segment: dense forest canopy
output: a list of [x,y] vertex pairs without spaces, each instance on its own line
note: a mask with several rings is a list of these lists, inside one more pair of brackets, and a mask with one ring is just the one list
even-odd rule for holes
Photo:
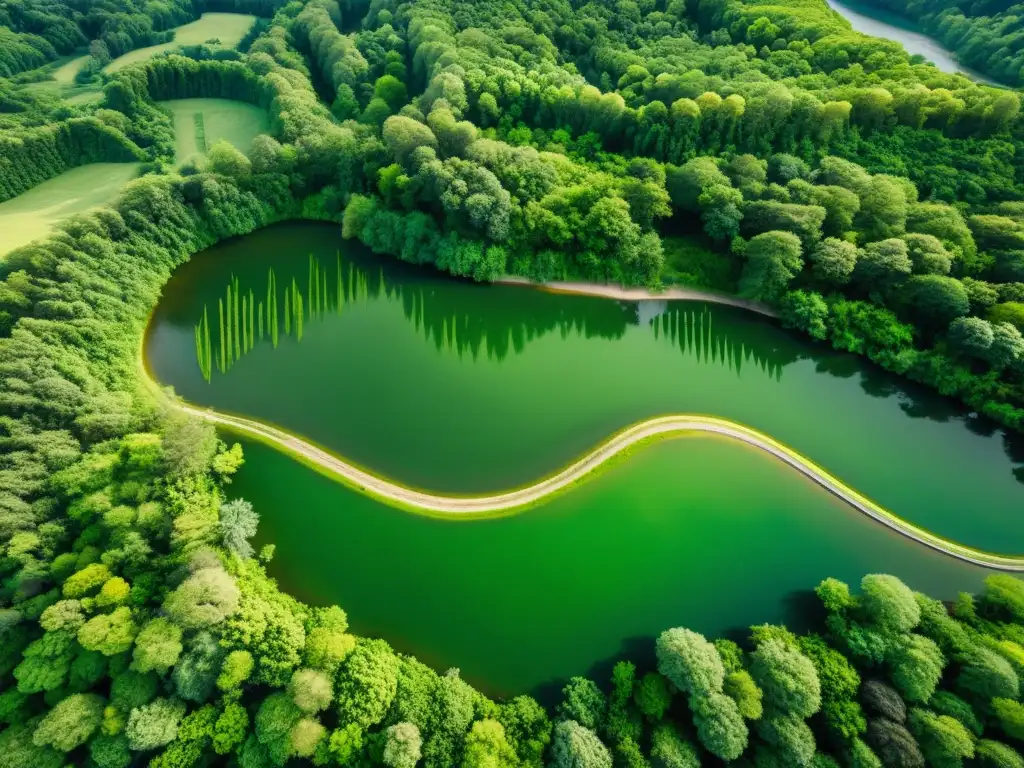
[[[274,548],[253,551],[259,509],[232,494],[231,478],[245,458],[205,425],[182,416],[140,380],[137,355],[148,316],[173,268],[212,243],[288,218],[330,219],[377,252],[483,281],[508,273],[543,279],[572,277],[658,286],[671,274],[716,275],[721,287],[776,306],[786,324],[951,394],[1015,429],[1024,426],[1024,133],[1018,92],[984,86],[919,62],[893,43],[860,35],[819,0],[778,5],[738,0],[605,2],[416,0],[169,3],[19,3],[3,1],[0,16],[0,201],[85,162],[145,160],[147,172],[112,206],[70,220],[48,239],[16,250],[0,264],[0,723],[0,767],[238,765],[447,766],[673,767],[728,761],[754,766],[1024,766],[1024,581],[991,576],[982,594],[944,605],[887,576],[867,575],[857,591],[831,579],[818,586],[820,614],[813,633],[797,636],[783,627],[756,626],[737,643],[670,628],[655,641],[656,670],[618,663],[609,682],[572,678],[552,712],[527,696],[492,702],[450,670],[441,675],[378,640],[353,636],[342,609],[309,607],[280,592],[265,570]],[[46,63],[88,45],[93,58],[160,41],[167,30],[210,9],[269,17],[236,52],[196,46],[106,75],[100,103],[76,106],[35,87]],[[172,122],[157,101],[195,97],[236,98],[267,110],[272,127],[245,155],[225,143],[175,168]],[[708,248],[679,249],[673,229],[704,239]]]

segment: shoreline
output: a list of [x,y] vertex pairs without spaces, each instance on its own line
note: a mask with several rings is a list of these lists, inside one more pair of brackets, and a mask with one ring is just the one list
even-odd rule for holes
[[673,287],[658,291],[641,288],[627,288],[619,285],[573,281],[560,281],[540,282],[513,276],[506,276],[491,282],[498,285],[515,285],[528,287],[552,293],[582,295],[629,301],[660,300],[685,300],[704,301],[748,310],[772,318],[777,318],[778,314],[774,309],[764,304],[742,298],[694,288]]

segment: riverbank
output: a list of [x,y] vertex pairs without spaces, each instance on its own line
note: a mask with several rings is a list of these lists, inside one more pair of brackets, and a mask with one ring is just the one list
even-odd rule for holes
[[629,301],[658,300],[694,300],[731,306],[748,310],[769,317],[778,317],[777,311],[767,305],[733,296],[699,289],[675,287],[657,291],[640,288],[627,288],[619,285],[583,282],[579,281],[561,281],[539,282],[519,277],[507,276],[494,281],[497,284],[526,286],[554,293],[586,295]]
[[359,491],[401,508],[436,516],[488,516],[518,511],[546,500],[582,480],[606,463],[642,442],[675,435],[702,433],[734,439],[763,451],[781,461],[857,510],[905,537],[960,561],[1001,571],[1024,572],[1024,556],[1003,556],[960,545],[911,524],[862,495],[799,453],[764,434],[743,425],[716,417],[682,414],[645,420],[616,434],[564,469],[532,485],[504,493],[474,497],[444,496],[408,488],[364,470],[298,437],[260,422],[175,402],[176,406],[186,413],[270,445]]

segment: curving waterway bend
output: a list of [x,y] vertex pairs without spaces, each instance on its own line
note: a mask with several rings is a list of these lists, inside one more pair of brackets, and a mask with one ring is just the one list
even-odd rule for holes
[[[918,590],[944,598],[979,588],[986,575],[1024,560],[1024,440],[953,403],[850,356],[788,333],[762,315],[719,304],[632,295],[601,298],[469,283],[381,258],[342,240],[336,226],[286,223],[228,242],[194,258],[171,277],[147,331],[143,356],[150,377],[243,446],[247,460],[225,492],[252,502],[261,516],[255,544],[277,547],[268,571],[292,594],[314,605],[343,605],[357,634],[380,637],[438,669],[457,664],[465,678],[492,695],[542,694],[575,673],[603,679],[619,657],[652,664],[650,639],[668,626],[684,625],[710,636],[733,635],[753,622],[805,626],[816,604],[809,587],[830,576],[854,583],[866,573],[891,572]],[[220,307],[228,295],[246,300],[235,322],[248,329],[227,371],[216,364],[222,353]],[[280,338],[268,337],[257,310],[268,302],[271,269],[281,316]],[[741,425],[792,460],[742,437],[703,428],[712,413],[718,424]],[[207,307],[214,364],[205,377],[196,349]],[[464,512],[437,511],[410,504],[408,489],[449,507],[454,499]],[[503,496],[509,509],[482,512],[478,501]],[[405,502],[368,488],[382,477]],[[342,482],[335,461],[367,473]],[[295,324],[296,293],[305,299],[301,334]],[[292,331],[285,328],[286,291],[291,293]]]
[[363,492],[400,506],[427,513],[447,515],[491,515],[519,510],[542,501],[584,479],[604,464],[637,444],[656,438],[688,433],[707,433],[727,437],[759,449],[780,460],[859,511],[912,540],[962,561],[994,569],[1015,572],[1024,571],[1024,557],[1004,556],[967,547],[935,535],[905,521],[854,490],[810,460],[768,436],[746,426],[717,417],[683,414],[650,419],[619,432],[556,474],[525,487],[495,495],[468,497],[436,495],[406,487],[361,469],[298,437],[260,422],[179,404],[184,412],[273,445],[310,463]]

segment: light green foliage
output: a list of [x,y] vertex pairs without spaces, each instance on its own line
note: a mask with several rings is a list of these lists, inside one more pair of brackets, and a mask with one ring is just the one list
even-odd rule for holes
[[642,677],[636,686],[634,693],[634,700],[641,713],[653,722],[660,721],[671,704],[672,696],[665,678],[660,674],[653,672],[649,672]]
[[211,633],[203,631],[192,637],[188,651],[183,655],[173,670],[172,681],[179,697],[194,702],[204,702],[212,695],[225,653],[223,649]]
[[681,738],[675,727],[669,723],[657,726],[652,732],[651,739],[650,757],[654,768],[699,768],[701,762],[696,749],[691,743]]
[[611,756],[596,734],[574,721],[564,720],[554,727],[550,767],[555,768],[611,768],[612,764]]
[[158,698],[150,703],[137,707],[131,711],[125,730],[130,749],[137,751],[149,751],[167,745],[176,737],[179,724],[185,713],[185,705],[178,700],[162,698]]
[[291,738],[292,729],[302,718],[302,712],[292,701],[290,697],[283,693],[273,693],[262,702],[255,718],[255,733],[261,745],[265,748],[272,763],[276,765],[283,765],[295,753]]
[[422,742],[419,729],[413,723],[403,722],[391,726],[385,730],[385,738],[383,754],[384,764],[393,768],[413,768],[420,759]]
[[828,335],[828,320],[829,312],[827,304],[821,295],[813,292],[793,291],[785,294],[782,298],[780,304],[782,322],[785,327],[798,329],[817,339],[824,340]]
[[908,255],[907,243],[897,238],[890,238],[868,243],[859,251],[853,277],[862,286],[888,290],[910,275],[912,271],[912,263]]
[[724,682],[724,692],[735,701],[741,715],[747,720],[756,720],[760,718],[763,712],[762,701],[762,693],[749,674],[744,669],[727,675]]
[[691,698],[690,705],[694,713],[694,721],[700,741],[708,751],[726,761],[733,760],[743,753],[748,743],[748,731],[737,706],[733,700],[722,693],[713,692],[708,694]]
[[346,726],[332,731],[328,741],[327,751],[340,766],[349,765],[362,752],[364,744],[363,730],[354,722]]
[[515,752],[508,743],[502,725],[494,720],[486,719],[475,722],[466,738],[463,765],[467,768],[513,768],[519,764]]
[[310,757],[314,754],[326,735],[326,730],[323,725],[313,718],[306,717],[299,720],[292,728],[290,735],[290,744],[292,753],[299,757]]
[[1014,749],[1004,744],[994,741],[985,739],[977,742],[975,746],[975,758],[977,763],[984,768],[1024,768],[1024,758]]
[[66,630],[74,633],[86,621],[82,610],[81,602],[77,600],[61,600],[46,608],[42,613],[39,620],[40,626],[47,631],[55,631]]
[[215,567],[201,569],[189,577],[166,598],[163,608],[174,622],[187,629],[197,629],[218,624],[238,610],[240,594],[235,582],[223,569]]
[[78,630],[77,639],[85,649],[98,651],[108,656],[121,653],[131,648],[138,630],[129,608],[122,606],[110,613],[97,615],[90,619]]
[[928,702],[935,690],[945,665],[945,659],[939,648],[931,639],[910,633],[893,646],[888,658],[892,679],[906,701],[912,703]]
[[910,729],[919,743],[929,765],[938,768],[958,768],[964,764],[964,759],[972,758],[975,752],[974,741],[970,733],[961,723],[949,716],[935,714],[927,709],[911,709],[908,719]]
[[1018,622],[1024,622],[1024,583],[1019,579],[1007,574],[994,574],[987,577],[985,581],[985,587],[981,600],[981,609],[984,615],[1000,620],[1008,620]]
[[219,513],[219,522],[221,537],[225,547],[243,559],[251,558],[254,550],[248,540],[256,534],[259,518],[251,503],[243,499],[236,499],[221,505]]
[[222,140],[214,144],[210,149],[206,158],[206,169],[213,173],[239,179],[249,176],[251,172],[251,163],[245,155],[229,143]]
[[952,264],[952,256],[938,238],[928,234],[910,233],[902,237],[908,248],[908,255],[912,264],[912,269],[915,274],[948,275]]
[[233,751],[244,739],[249,725],[249,717],[245,708],[235,702],[230,702],[225,705],[223,710],[218,717],[214,726],[212,745],[217,754],[226,755]]
[[294,673],[289,684],[288,691],[296,705],[305,713],[313,714],[327,708],[331,703],[333,696],[333,691],[331,681],[323,672],[311,669],[300,669]]
[[127,600],[130,592],[130,586],[128,582],[122,578],[118,577],[113,577],[104,583],[95,599],[95,603],[97,607],[108,607],[120,605]]
[[112,575],[105,565],[98,563],[93,563],[86,566],[72,575],[63,584],[63,595],[68,598],[81,598],[97,591]]
[[134,649],[132,669],[143,673],[154,671],[162,674],[166,672],[177,662],[182,650],[182,630],[162,616],[148,622],[137,635]]
[[[621,661],[614,664],[611,681],[612,686],[608,699],[608,706],[606,722],[604,730],[605,737],[613,743],[628,742],[635,744],[642,736],[642,724],[638,712],[633,704],[633,695],[636,682],[635,678],[636,668],[631,662]],[[633,753],[632,747],[625,746],[628,752]]]
[[224,646],[234,649],[253,649],[256,666],[252,681],[283,688],[290,679],[293,672],[300,664],[300,656],[305,640],[304,624],[306,619],[304,606],[278,590],[275,583],[267,578],[262,566],[253,560],[245,560],[241,567],[237,585],[240,595],[238,609],[218,629]]
[[776,639],[771,639],[761,643],[751,655],[750,673],[754,681],[763,691],[765,706],[782,714],[790,714],[805,718],[817,712],[821,704],[821,686],[814,663],[799,651]]
[[540,766],[542,757],[551,739],[551,724],[545,711],[534,699],[526,696],[517,696],[500,706],[497,718],[504,728],[506,738],[517,754],[519,759],[524,766]]
[[558,718],[565,720],[574,720],[589,730],[596,731],[603,727],[607,708],[607,701],[605,696],[593,681],[580,677],[572,677],[562,692],[563,699],[558,708]]
[[852,742],[848,758],[851,768],[882,768],[882,763],[869,746],[860,739],[856,737]]
[[781,297],[792,280],[799,272],[803,266],[801,255],[801,243],[797,236],[789,232],[772,231],[760,234],[752,238],[746,245],[744,253],[746,261],[740,281],[740,293],[748,298],[771,301]]
[[731,640],[723,638],[719,638],[713,641],[714,646],[718,651],[723,663],[726,674],[739,671],[745,668],[745,654],[738,644]]
[[1010,698],[993,698],[992,703],[992,708],[999,726],[1006,735],[1013,739],[1024,740],[1024,705]]
[[757,724],[758,734],[782,756],[786,764],[795,765],[809,765],[814,755],[816,748],[815,739],[809,727],[800,716],[792,714],[768,716]]
[[664,631],[656,640],[656,650],[658,663],[658,671],[683,691],[695,695],[721,690],[724,679],[724,668],[717,649],[701,635],[683,628],[677,628]]
[[983,703],[996,698],[1016,698],[1019,694],[1019,679],[1010,664],[1002,657],[987,648],[975,647],[965,656],[956,683],[960,693],[968,700],[975,700]]
[[826,238],[817,245],[809,254],[809,259],[814,277],[829,286],[842,286],[849,282],[857,262],[857,249],[852,243],[834,238]]
[[368,640],[360,641],[344,663],[337,678],[336,695],[339,718],[343,725],[355,724],[365,729],[381,721],[394,698],[397,686],[398,661],[388,645],[381,641]]
[[428,768],[441,768],[459,761],[464,737],[474,717],[474,701],[477,695],[470,686],[461,680],[458,669],[450,669],[436,681],[433,696],[433,710],[429,718],[427,732],[429,734],[424,745],[424,765]]
[[816,587],[815,592],[828,612],[841,612],[853,606],[854,600],[850,592],[848,585],[834,578],[826,578]]
[[928,702],[928,707],[938,714],[950,716],[959,722],[978,738],[983,734],[983,725],[968,702],[948,691],[940,690],[935,693]]
[[73,694],[53,707],[37,726],[33,735],[33,741],[38,747],[51,746],[63,752],[69,752],[87,741],[100,725],[105,701],[99,696],[92,694]]
[[211,465],[212,470],[226,482],[230,482],[230,479],[244,463],[244,459],[241,446],[240,444],[236,443],[225,450],[220,450],[215,456]]
[[223,691],[229,691],[237,688],[249,678],[253,671],[254,663],[251,653],[245,650],[237,650],[229,653],[225,658],[216,682],[217,687]]
[[64,755],[50,747],[40,747],[34,744],[32,739],[33,729],[31,725],[23,724],[5,729],[0,735],[0,752],[7,767],[14,768],[60,768],[66,764]]
[[883,632],[900,633],[908,632],[917,626],[920,619],[920,611],[912,591],[895,576],[874,574],[869,574],[862,578],[861,587],[860,605],[867,619]]

